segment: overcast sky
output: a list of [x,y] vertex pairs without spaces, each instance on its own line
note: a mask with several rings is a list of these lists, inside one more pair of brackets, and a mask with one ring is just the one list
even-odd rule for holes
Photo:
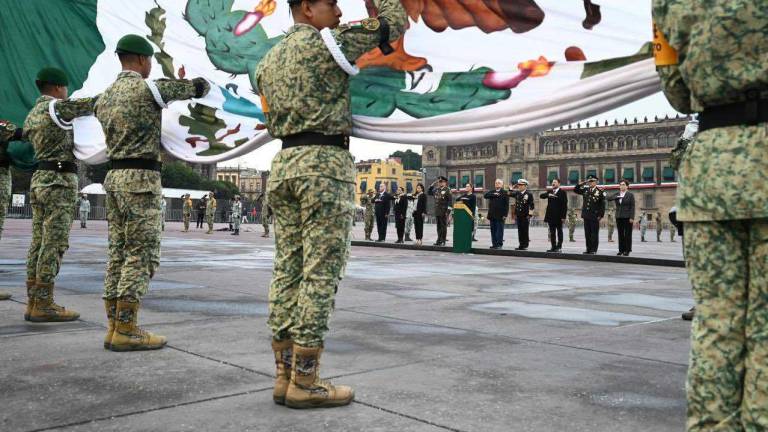
[[[651,120],[656,116],[663,117],[667,115],[673,116],[677,113],[669,104],[661,92],[625,106],[585,120],[592,121],[598,120],[602,123],[607,119],[610,123],[615,119],[623,120],[626,116],[631,121],[636,116],[640,122],[645,115]],[[410,149],[421,154],[421,145],[414,145],[394,144],[355,138],[351,139],[351,149],[356,161],[366,159],[385,158],[395,151]],[[274,141],[257,150],[241,157],[217,165],[221,167],[231,167],[236,166],[268,170],[273,157],[280,149],[280,141]]]

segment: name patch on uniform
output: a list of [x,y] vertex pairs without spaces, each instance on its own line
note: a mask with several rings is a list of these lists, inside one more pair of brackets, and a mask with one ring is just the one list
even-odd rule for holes
[[661,66],[678,65],[678,53],[669,43],[664,35],[655,23],[653,23],[653,52],[656,66]]

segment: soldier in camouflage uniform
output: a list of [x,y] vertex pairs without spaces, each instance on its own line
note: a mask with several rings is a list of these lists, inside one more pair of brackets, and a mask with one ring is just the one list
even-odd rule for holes
[[185,194],[182,198],[184,199],[183,206],[183,218],[184,228],[183,232],[189,232],[189,227],[191,216],[192,211],[193,203],[190,197],[190,194]]
[[[22,129],[17,127],[14,123],[0,119],[0,238],[2,238],[2,233],[6,212],[11,194],[11,184],[10,159],[7,153],[7,146],[9,141],[21,138],[22,133]],[[8,293],[0,292],[0,300],[7,300],[12,296]]]
[[445,246],[447,239],[447,229],[450,212],[450,208],[452,201],[451,189],[447,185],[447,178],[443,176],[439,176],[437,180],[431,184],[428,190],[428,195],[433,196],[435,201],[435,215],[437,223],[437,232],[438,236],[437,241],[433,244],[436,246]]
[[69,245],[68,240],[77,200],[77,171],[71,122],[77,117],[92,114],[95,98],[66,99],[68,81],[64,72],[54,68],[45,68],[38,73],[36,84],[41,93],[24,122],[24,137],[33,144],[38,165],[31,182],[30,201],[33,213],[32,226],[32,238],[27,259],[27,281],[28,301],[24,319],[34,322],[59,322],[77,320],[79,313],[67,310],[54,302],[54,281],[59,271],[63,256]]
[[209,192],[208,200],[205,214],[206,218],[206,222],[209,228],[206,234],[210,234],[213,232],[215,216],[217,207],[217,201],[214,196],[214,192]]
[[572,209],[568,211],[567,218],[567,222],[569,233],[569,242],[576,242],[574,237],[575,231],[577,224],[577,216],[576,209]]
[[119,40],[116,51],[122,65],[122,71],[97,101],[95,112],[102,125],[106,137],[107,155],[111,162],[111,168],[106,177],[105,183],[108,230],[108,261],[106,269],[104,298],[109,327],[104,340],[105,348],[117,351],[160,349],[166,344],[166,338],[143,330],[137,324],[141,299],[147,293],[149,282],[159,265],[162,191],[160,177],[162,109],[172,101],[204,96],[210,87],[204,79],[183,80],[163,79],[145,81],[151,71],[153,48],[143,37],[128,34]]
[[645,211],[641,215],[640,220],[641,242],[646,242],[646,239],[645,239],[647,231],[648,225],[648,215]]
[[269,323],[273,336],[272,346],[277,364],[277,376],[273,398],[276,403],[295,408],[339,406],[349,404],[355,395],[347,386],[335,386],[319,378],[319,360],[335,295],[347,261],[352,218],[355,208],[354,195],[355,173],[354,159],[348,151],[352,122],[349,91],[349,73],[355,73],[352,64],[358,57],[380,45],[389,51],[388,41],[397,39],[403,32],[407,17],[399,0],[377,0],[378,16],[355,24],[338,26],[341,11],[335,1],[289,0],[295,24],[261,62],[255,74],[270,135],[283,140],[283,148],[273,160],[267,190],[275,215],[276,248],[273,278],[270,290],[270,312]]
[[[654,0],[656,62],[665,95],[675,109],[684,113],[699,112],[699,132],[681,158],[677,196],[677,219],[684,222],[684,255],[693,291],[696,311],[692,326],[691,351],[687,385],[688,412],[687,431],[764,431],[768,428],[768,341],[765,336],[768,319],[768,194],[765,179],[768,163],[766,144],[768,140],[768,3],[764,0]],[[733,193],[736,183],[740,192]]]
[[262,238],[269,238],[270,234],[269,226],[272,215],[272,210],[269,205],[266,191],[260,195],[258,201],[262,202],[261,203],[261,222],[263,230]]
[[613,242],[613,236],[615,229],[616,225],[615,214],[615,210],[612,203],[606,211],[606,216],[605,214],[607,228],[608,232],[608,242]]
[[81,227],[81,229],[87,229],[87,222],[88,218],[91,208],[90,202],[88,199],[86,194],[82,194],[79,203],[79,212]]
[[374,213],[375,201],[374,203],[375,192],[373,189],[369,189],[366,194],[361,197],[361,206],[364,206],[365,210],[364,216],[365,226],[364,230],[365,234],[365,240],[372,240],[371,236],[374,225]]
[[655,214],[656,224],[657,242],[662,242],[663,224],[663,223],[660,211]]
[[235,196],[234,201],[232,205],[231,219],[232,221],[233,231],[232,235],[239,235],[240,225],[241,222],[242,204],[239,196]]

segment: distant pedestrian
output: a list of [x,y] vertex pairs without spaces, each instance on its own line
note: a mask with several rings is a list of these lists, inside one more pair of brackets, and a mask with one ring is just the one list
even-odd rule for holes
[[207,205],[207,196],[203,196],[199,201],[196,208],[197,212],[196,228],[198,229],[203,228],[205,217]]
[[240,197],[236,195],[234,198],[234,201],[232,205],[231,217],[234,231],[230,234],[235,235],[240,235],[239,231],[240,231],[241,218],[240,216],[242,212],[242,204],[240,200]]
[[648,221],[648,215],[646,212],[642,212],[640,220],[641,242],[646,242],[646,235],[649,222]]
[[88,199],[86,194],[82,194],[79,203],[79,213],[81,225],[81,229],[87,229],[87,222],[91,208],[90,202]]
[[661,212],[657,212],[655,217],[656,223],[657,242],[662,242],[663,223],[662,220]]

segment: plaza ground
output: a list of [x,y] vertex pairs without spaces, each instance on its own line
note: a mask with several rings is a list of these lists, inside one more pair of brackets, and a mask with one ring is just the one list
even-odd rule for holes
[[[678,317],[693,304],[685,270],[678,268],[360,247],[353,247],[347,274],[340,287],[322,362],[323,376],[355,387],[357,399],[350,407],[328,410],[296,411],[272,404],[271,390],[274,367],[266,324],[268,289],[274,253],[273,239],[260,238],[261,225],[246,225],[238,238],[219,231],[206,236],[201,229],[184,235],[178,223],[168,223],[164,234],[162,262],[140,314],[141,324],[169,338],[169,348],[155,352],[115,353],[102,349],[105,323],[101,294],[106,250],[106,223],[93,221],[85,231],[75,222],[56,291],[59,303],[82,313],[80,321],[63,324],[33,324],[23,321],[26,248],[30,240],[28,220],[7,220],[0,246],[0,289],[14,293],[12,301],[0,302],[0,430],[7,431],[435,431],[679,431],[685,427],[684,384],[688,358],[690,325]],[[655,231],[650,243],[635,243],[636,254],[681,259],[680,243],[655,243]],[[540,228],[532,232],[532,248],[547,249],[546,232]],[[577,230],[577,242],[563,245],[577,253],[583,248],[583,230]],[[602,241],[600,253],[615,254],[616,244]],[[516,247],[514,230],[507,230],[507,247]],[[480,240],[490,243],[488,230],[480,230]],[[362,225],[355,227],[355,239],[362,240]],[[434,236],[434,226],[426,226],[427,236]]]

